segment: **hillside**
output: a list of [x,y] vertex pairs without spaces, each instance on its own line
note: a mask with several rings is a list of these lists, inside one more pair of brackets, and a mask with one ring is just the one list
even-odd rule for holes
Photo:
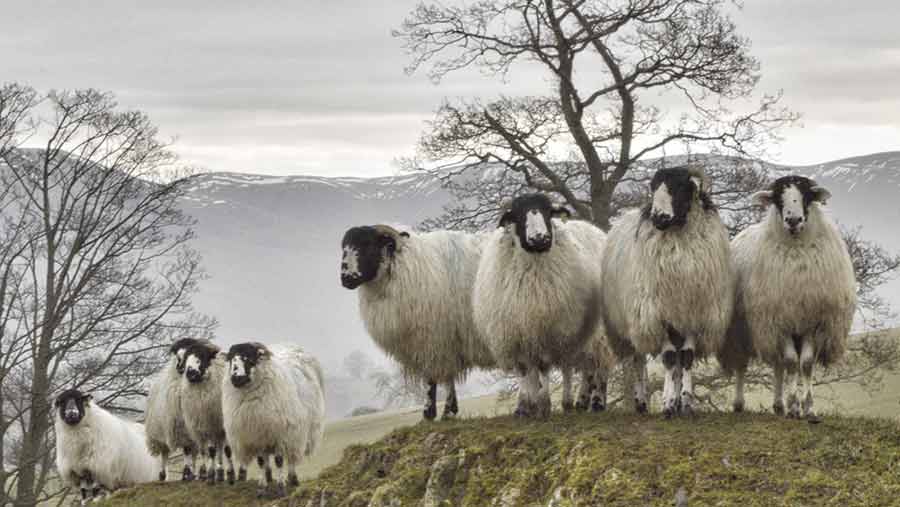
[[[702,415],[694,420],[663,421],[660,417],[610,413],[599,415],[556,415],[546,422],[525,422],[511,417],[475,418],[445,423],[424,423],[397,430],[370,446],[349,446],[339,464],[325,470],[317,479],[304,482],[293,497],[276,503],[282,507],[506,506],[672,506],[681,488],[691,506],[810,506],[893,506],[900,495],[900,429],[895,422],[875,419],[829,417],[819,426],[760,414],[728,415]],[[233,488],[175,483],[145,486],[118,494],[102,505],[119,507],[159,505],[200,507],[274,504],[256,501],[252,487]]]

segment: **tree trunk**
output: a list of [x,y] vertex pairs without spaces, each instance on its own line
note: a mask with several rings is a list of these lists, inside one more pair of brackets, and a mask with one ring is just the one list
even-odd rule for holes
[[31,410],[26,432],[23,436],[22,454],[19,458],[19,475],[17,481],[15,507],[31,507],[36,505],[39,494],[39,485],[36,480],[38,463],[42,462],[43,445],[49,429],[50,413],[50,384],[48,376],[49,356],[49,350],[41,350],[34,366],[32,389],[30,398]]

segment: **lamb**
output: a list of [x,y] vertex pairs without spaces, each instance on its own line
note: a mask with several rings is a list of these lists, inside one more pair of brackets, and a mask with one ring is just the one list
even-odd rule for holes
[[482,248],[483,236],[461,232],[441,231],[411,235],[385,225],[352,227],[344,235],[342,243],[341,283],[347,289],[358,289],[359,309],[365,327],[377,345],[388,355],[397,361],[410,378],[423,381],[428,387],[423,417],[430,421],[437,416],[436,393],[437,384],[444,384],[448,390],[442,418],[452,418],[459,412],[454,383],[463,379],[472,368],[491,368],[494,363],[489,350],[478,334],[472,319],[471,292]]
[[109,491],[155,480],[159,469],[158,463],[150,454],[144,443],[145,433],[143,425],[118,418],[92,401],[92,396],[75,389],[70,389],[61,393],[56,399],[54,405],[58,412],[55,422],[57,468],[61,479],[75,488],[80,488],[82,505],[101,493],[103,489]]
[[759,223],[745,229],[732,240],[732,255],[738,276],[735,318],[724,349],[719,355],[719,361],[725,371],[736,375],[735,412],[744,409],[743,380],[749,361],[757,356],[774,369],[774,413],[784,414],[784,380],[787,373],[787,416],[802,417],[814,423],[820,421],[813,407],[813,369],[816,364],[826,367],[840,360],[844,354],[856,307],[856,283],[853,265],[846,245],[834,223],[824,213],[822,207],[830,197],[829,191],[810,179],[799,176],[786,176],[776,180],[768,189],[755,194],[752,200],[768,209],[766,217]]
[[201,452],[206,451],[206,463],[200,466],[199,475],[200,480],[207,480],[210,484],[224,481],[223,454],[228,462],[228,480],[231,485],[236,481],[231,449],[226,442],[222,411],[222,385],[226,372],[225,358],[218,347],[211,343],[200,342],[189,347],[185,354],[185,372],[182,378],[181,397],[182,415],[187,432],[192,441],[196,442]]
[[[321,444],[324,431],[325,408],[323,375],[318,361],[298,347],[282,348],[271,350],[261,343],[250,342],[233,345],[227,355],[229,375],[224,377],[222,385],[222,407],[226,436],[242,469],[246,469],[254,456],[263,472],[260,479],[260,495],[284,496],[285,492],[284,466],[288,469],[287,485],[295,488],[299,483],[296,467],[304,457],[311,456]],[[273,454],[278,476],[274,484],[270,460]]]
[[695,359],[703,359],[721,349],[733,313],[735,276],[730,257],[728,237],[725,227],[709,197],[710,183],[701,169],[680,167],[659,170],[651,180],[652,203],[643,208],[629,213],[613,226],[603,253],[602,286],[604,320],[611,344],[619,357],[633,353],[635,369],[635,407],[640,412],[647,411],[646,356],[661,354],[665,372],[663,411],[667,419],[678,413],[692,414],[694,409],[692,370]]
[[151,384],[148,396],[145,418],[147,440],[146,444],[152,455],[159,456],[160,464],[159,481],[165,481],[168,459],[171,452],[179,449],[183,450],[184,464],[181,480],[194,480],[193,465],[196,447],[187,432],[181,412],[181,376],[184,371],[185,354],[188,347],[200,341],[192,338],[184,338],[173,343],[169,350],[169,360]]
[[601,248],[606,236],[601,230],[586,222],[557,220],[571,214],[563,207],[553,205],[548,197],[542,194],[528,194],[516,197],[500,221],[499,228],[489,236],[479,264],[472,299],[474,321],[500,368],[519,374],[519,398],[515,414],[525,417],[544,417],[550,413],[549,372],[551,367],[562,367],[564,374],[564,393],[570,389],[568,367],[577,366],[578,356],[599,327],[600,264],[593,252]]

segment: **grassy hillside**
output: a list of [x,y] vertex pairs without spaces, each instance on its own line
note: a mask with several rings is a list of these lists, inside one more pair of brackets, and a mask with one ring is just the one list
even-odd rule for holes
[[[292,497],[278,502],[278,506],[354,507],[421,506],[672,506],[681,488],[692,506],[804,506],[895,505],[900,495],[900,426],[885,419],[827,417],[825,423],[816,426],[763,414],[727,415],[702,415],[693,420],[665,421],[656,416],[610,413],[598,415],[556,415],[544,422],[526,422],[511,417],[475,418],[452,422],[424,423],[399,429],[371,445],[348,446],[340,463],[323,471],[318,478],[305,481]],[[115,495],[106,505],[231,506],[274,504],[256,501],[253,486],[230,487],[174,483],[141,487]]]

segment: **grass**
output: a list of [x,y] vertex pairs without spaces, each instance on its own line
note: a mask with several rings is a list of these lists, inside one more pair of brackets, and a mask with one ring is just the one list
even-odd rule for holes
[[[306,479],[292,497],[276,503],[282,507],[305,507],[312,499],[317,507],[324,495],[328,507],[406,506],[433,505],[487,507],[505,495],[509,506],[547,506],[555,496],[559,507],[592,506],[672,506],[677,491],[683,486],[693,506],[895,506],[900,495],[900,428],[895,421],[876,418],[826,416],[824,424],[814,425],[763,414],[704,414],[693,420],[679,419],[664,422],[658,415],[638,416],[623,411],[603,414],[558,414],[543,422],[524,421],[509,417],[477,417],[450,422],[420,423],[394,430],[378,441],[347,446],[339,463],[322,471],[316,479]],[[103,504],[113,506],[249,506],[274,504],[257,500],[253,482],[236,487],[170,483],[146,485],[118,493]],[[442,503],[421,504],[430,482],[440,492]],[[413,422],[418,421],[418,414],[402,414]],[[383,430],[390,424],[386,418],[380,425]]]

